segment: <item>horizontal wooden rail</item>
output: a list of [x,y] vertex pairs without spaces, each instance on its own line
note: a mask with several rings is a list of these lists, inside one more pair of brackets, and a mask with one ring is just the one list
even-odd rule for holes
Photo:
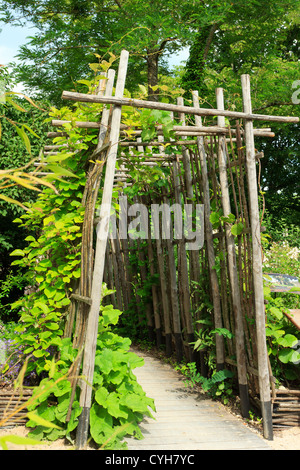
[[[204,126],[200,127],[192,126],[174,126],[173,130],[177,136],[190,136],[221,135],[236,134],[236,129],[222,128],[215,126]],[[90,121],[75,121],[75,127],[82,128],[99,129],[100,125],[99,123]],[[264,137],[275,137],[275,133],[269,128],[261,128],[259,129],[254,129],[254,135]],[[51,122],[52,126],[56,127],[60,127],[71,122],[66,120],[52,120]],[[66,133],[62,132],[49,132],[47,136],[52,138],[60,136],[67,135]],[[142,129],[137,129],[135,130],[131,131],[131,135],[137,136],[142,134]],[[121,135],[126,135],[126,129],[130,128],[127,126],[121,126]],[[158,135],[162,134],[162,126],[158,126],[156,127]],[[243,129],[240,133],[243,134]]]
[[173,104],[134,99],[130,98],[122,98],[110,97],[64,91],[62,94],[62,99],[70,100],[80,102],[84,102],[104,104],[109,104],[139,108],[163,110],[201,116],[223,116],[234,119],[258,120],[262,121],[285,122],[292,122],[296,123],[299,122],[299,117],[283,116],[277,116],[257,114],[214,109],[202,108],[198,108],[187,106],[181,106]]

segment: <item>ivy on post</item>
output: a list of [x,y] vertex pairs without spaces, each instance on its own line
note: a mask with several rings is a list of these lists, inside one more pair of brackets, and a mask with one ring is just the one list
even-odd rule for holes
[[[103,278],[106,248],[108,235],[109,221],[111,204],[119,137],[121,118],[121,106],[117,105],[113,107],[112,116],[110,138],[109,138],[111,145],[107,159],[105,180],[101,204],[99,229],[97,233],[94,267],[91,296],[92,301],[89,313],[84,351],[82,376],[86,379],[82,383],[81,389],[80,402],[82,410],[79,420],[76,438],[76,448],[83,449],[87,442],[89,423],[89,416],[91,405],[92,386],[93,380],[98,328],[99,315],[101,299],[101,289]],[[120,61],[115,94],[116,98],[121,98],[124,92],[128,61],[128,51],[122,51]]]

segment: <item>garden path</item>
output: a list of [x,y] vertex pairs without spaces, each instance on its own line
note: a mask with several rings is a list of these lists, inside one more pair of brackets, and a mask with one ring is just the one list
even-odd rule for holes
[[126,439],[129,450],[264,450],[271,450],[269,443],[237,417],[231,413],[221,404],[212,400],[197,392],[186,387],[183,376],[178,373],[169,365],[158,359],[135,350],[133,351],[144,358],[145,364],[141,368],[133,369],[138,381],[148,396],[155,400],[156,412],[152,413],[155,419],[146,417],[139,425],[145,439],[139,440],[131,438]]

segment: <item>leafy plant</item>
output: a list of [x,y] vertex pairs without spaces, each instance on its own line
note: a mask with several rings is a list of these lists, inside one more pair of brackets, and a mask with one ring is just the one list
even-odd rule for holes
[[167,140],[169,140],[175,136],[173,129],[175,122],[172,118],[171,114],[167,111],[163,111],[150,109],[143,109],[140,113],[140,119],[143,130],[142,133],[142,139],[145,141],[151,141],[157,133],[157,126],[161,125],[164,137]]
[[[138,438],[143,438],[138,424],[142,419],[144,415],[152,416],[148,407],[155,409],[153,400],[147,397],[132,371],[136,367],[143,365],[143,359],[129,351],[131,342],[128,338],[123,338],[112,332],[111,326],[117,323],[121,312],[110,305],[101,308],[102,312],[99,323],[99,332],[96,353],[92,405],[90,413],[90,436],[100,446],[105,444],[107,448],[126,448],[126,444],[121,442],[125,435],[133,435]],[[70,403],[71,391],[70,374],[66,375],[71,367],[78,353],[72,346],[69,338],[65,338],[61,343],[59,361],[49,363],[49,378],[43,379],[35,390],[33,397],[38,397],[28,409],[34,412],[26,426],[34,428],[29,435],[38,439],[55,440],[62,437],[72,440],[71,432],[76,429],[81,409],[79,405],[79,390],[77,390],[70,419],[66,421]],[[42,424],[43,419],[51,422],[53,426],[50,428]]]
[[208,393],[211,397],[216,398],[220,398],[224,404],[228,404],[229,400],[233,393],[232,385],[225,380],[234,377],[234,373],[228,370],[223,370],[216,372],[214,372],[210,378],[206,378],[202,376],[197,370],[196,363],[192,362],[180,368],[180,370],[187,378],[186,382],[189,386],[193,387],[199,383],[203,391]]
[[273,372],[278,382],[299,379],[299,373],[297,365],[300,360],[300,351],[295,348],[299,346],[300,337],[299,333],[295,326],[286,318],[283,312],[286,309],[284,299],[280,297],[273,297],[269,287],[265,287],[264,290],[266,303],[266,315],[267,319],[266,326],[266,334],[268,342],[268,353],[270,357]]
[[[50,118],[56,117],[70,121],[63,130],[69,135],[54,139],[54,143],[61,146],[61,150],[54,155],[42,157],[47,169],[54,171],[55,191],[50,187],[45,188],[25,213],[14,221],[31,233],[26,238],[27,246],[16,249],[10,254],[16,258],[11,265],[25,270],[32,286],[32,293],[13,303],[12,308],[20,311],[20,320],[16,329],[18,334],[16,341],[28,363],[25,376],[35,371],[39,383],[34,392],[35,402],[29,406],[30,416],[29,427],[34,427],[31,434],[37,438],[53,440],[64,436],[71,440],[81,411],[79,404],[79,389],[77,388],[72,404],[70,420],[67,420],[72,391],[68,373],[79,351],[73,350],[71,339],[63,337],[64,326],[73,287],[80,277],[81,247],[81,228],[84,214],[83,191],[86,181],[86,159],[97,143],[97,132],[76,128],[74,121],[96,120],[103,107],[98,105],[87,106],[79,104],[72,110],[65,108],[58,110],[52,108]],[[121,312],[106,304],[101,309],[95,364],[92,404],[90,416],[90,436],[99,445],[114,448],[125,446],[121,441],[126,433],[142,438],[138,425],[145,414],[150,416],[149,406],[154,409],[153,399],[147,398],[132,372],[133,368],[142,365],[142,360],[129,351],[130,340],[122,338],[112,331],[111,325],[116,326]],[[96,86],[93,78],[88,84],[90,91]],[[52,423],[51,427],[43,425],[43,420]]]

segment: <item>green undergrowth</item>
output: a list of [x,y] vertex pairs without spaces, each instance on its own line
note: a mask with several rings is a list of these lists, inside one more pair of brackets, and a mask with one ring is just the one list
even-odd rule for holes
[[[126,443],[121,441],[127,434],[139,439],[143,437],[138,425],[145,415],[152,417],[149,407],[155,410],[154,401],[146,396],[142,388],[138,383],[133,371],[137,367],[142,367],[144,360],[130,351],[131,341],[127,338],[123,338],[111,331],[111,325],[117,322],[121,312],[108,305],[103,308],[99,324],[99,331],[97,343],[93,386],[92,403],[90,414],[90,437],[98,446],[103,446],[107,449],[119,449],[126,448]],[[76,430],[81,409],[79,402],[79,388],[72,405],[70,419],[66,421],[72,391],[70,381],[70,369],[79,351],[73,349],[69,338],[62,340],[59,361],[53,363],[48,377],[42,380],[39,386],[35,388],[34,394],[37,398],[32,406],[28,407],[29,411],[34,411],[38,419],[34,418],[28,421],[27,426],[33,429],[28,436],[38,439],[56,440],[64,437],[72,442],[74,437],[72,431]],[[39,418],[52,422],[52,427],[37,424]]]
[[[44,155],[42,159],[53,185],[43,188],[34,202],[26,205],[26,211],[14,221],[27,235],[23,248],[16,248],[11,254],[14,258],[12,265],[23,270],[26,283],[30,288],[30,293],[11,304],[12,310],[19,318],[15,331],[15,342],[22,355],[22,361],[27,364],[23,381],[31,380],[30,386],[34,385],[34,400],[29,406],[30,419],[27,425],[31,429],[30,436],[40,439],[54,440],[64,437],[72,441],[75,435],[81,410],[79,401],[80,385],[85,379],[79,375],[79,384],[72,399],[72,365],[80,352],[72,348],[72,339],[63,337],[71,301],[70,297],[81,277],[81,257],[82,227],[85,209],[83,199],[88,167],[94,163],[89,159],[98,140],[98,130],[76,128],[75,121],[98,121],[104,106],[97,104],[85,104],[77,103],[71,108],[51,109],[49,120],[56,118],[72,121],[63,128],[67,136],[54,138],[54,144],[61,145],[61,150],[51,155]],[[138,424],[145,415],[151,416],[150,409],[155,410],[153,399],[147,397],[132,371],[143,364],[142,360],[130,350],[130,340],[117,334],[113,329],[119,321],[121,313],[110,305],[102,305],[100,314],[90,419],[89,439],[101,447],[117,449],[127,447],[122,441],[125,435],[143,438]],[[97,80],[93,78],[86,84],[92,93],[97,84]],[[97,64],[97,78],[101,77],[102,68]],[[102,298],[109,292],[103,285]],[[100,205],[102,192],[100,187],[99,200]],[[134,119],[140,118],[135,111]]]

